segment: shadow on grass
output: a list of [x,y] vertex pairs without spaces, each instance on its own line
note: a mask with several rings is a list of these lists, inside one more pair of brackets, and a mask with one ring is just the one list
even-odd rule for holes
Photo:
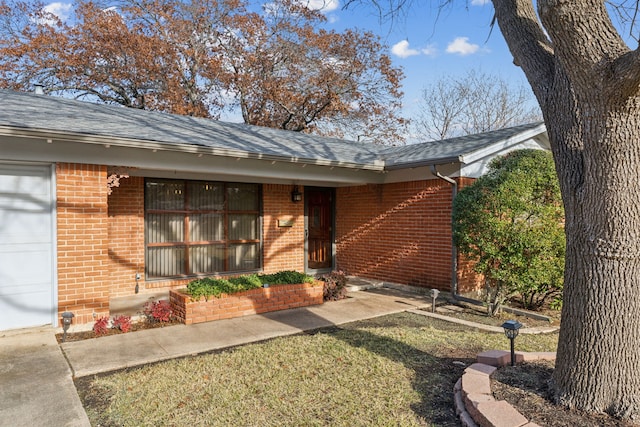
[[[474,362],[473,358],[475,353],[461,350],[457,357],[440,357],[398,340],[373,333],[366,329],[373,327],[400,327],[417,328],[426,326],[425,319],[407,313],[403,313],[351,324],[340,327],[336,326],[315,331],[314,334],[328,334],[356,348],[362,348],[367,351],[400,364],[414,372],[412,387],[420,396],[420,401],[411,406],[412,411],[427,422],[437,426],[460,426],[461,424],[455,412],[453,397],[453,386],[461,376],[465,367]],[[455,360],[464,364],[454,364]],[[441,333],[448,333],[445,329]]]
[[[443,337],[460,330],[459,326],[404,312],[341,325],[337,325],[328,319],[315,313],[311,308],[272,312],[264,316],[274,321],[287,325],[286,329],[304,334],[330,336],[332,341],[340,341],[346,345],[334,346],[344,351],[346,346],[365,350],[355,353],[355,362],[360,367],[367,367],[366,363],[381,363],[385,359],[408,370],[409,375],[402,371],[403,387],[400,392],[409,391],[410,407],[403,406],[425,421],[425,425],[444,426],[459,426],[460,422],[456,417],[453,404],[453,387],[465,368],[453,362],[460,361],[468,365],[477,352],[475,344],[459,347],[449,345],[443,348]],[[75,382],[86,407],[92,408],[98,420],[110,403],[103,390],[96,386],[89,379]],[[366,370],[360,369],[359,373],[366,381],[358,382],[360,387],[374,386],[385,382],[375,380],[374,375],[383,375],[387,372],[399,372],[403,370],[380,371],[372,365],[370,382]],[[368,394],[373,398],[380,392],[359,389],[359,399],[365,399]],[[394,394],[386,393],[383,400],[376,400],[393,406]],[[334,307],[340,310],[354,310],[349,303]],[[352,425],[364,425],[355,418]],[[356,410],[360,405],[359,401],[353,401]],[[231,347],[210,352],[229,351]],[[357,361],[366,352],[366,360]],[[274,328],[273,323],[262,326]],[[273,368],[277,370],[279,365],[274,363]],[[284,419],[281,425],[287,424]],[[435,338],[430,342],[430,336]]]

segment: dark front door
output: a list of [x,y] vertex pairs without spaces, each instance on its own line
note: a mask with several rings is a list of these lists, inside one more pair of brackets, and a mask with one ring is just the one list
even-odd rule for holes
[[333,235],[332,231],[333,219],[332,190],[328,189],[319,189],[307,188],[305,191],[305,198],[307,205],[308,222],[307,225],[307,268],[312,270],[331,269],[332,265],[332,247]]

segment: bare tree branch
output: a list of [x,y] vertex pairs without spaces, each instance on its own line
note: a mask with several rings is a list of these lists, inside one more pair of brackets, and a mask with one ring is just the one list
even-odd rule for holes
[[541,113],[535,106],[531,92],[523,86],[512,87],[499,76],[487,74],[477,70],[471,70],[461,78],[445,77],[423,90],[418,117],[415,121],[415,126],[419,134],[425,135],[427,139],[438,140],[468,134],[478,133],[541,120]]

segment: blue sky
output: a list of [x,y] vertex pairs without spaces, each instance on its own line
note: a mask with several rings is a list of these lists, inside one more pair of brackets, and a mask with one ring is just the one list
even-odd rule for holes
[[[367,30],[379,35],[389,48],[388,53],[395,65],[403,68],[405,76],[403,83],[403,115],[408,118],[415,115],[422,89],[427,85],[435,83],[444,76],[461,76],[475,68],[492,75],[498,75],[514,86],[528,85],[522,71],[513,65],[511,56],[497,25],[492,32],[490,25],[493,15],[493,6],[489,0],[454,1],[452,5],[439,13],[436,0],[414,0],[411,8],[392,22],[380,22],[378,11],[366,6],[366,0],[345,10],[343,6],[345,0],[300,0],[315,8],[322,10],[328,20],[327,27],[339,31],[350,28]],[[71,0],[47,3],[46,9],[64,18],[71,12]]]
[[[437,1],[416,0],[406,14],[393,22],[380,22],[377,11],[362,5],[343,10],[340,0],[324,0],[324,8],[325,14],[330,22],[329,26],[337,30],[354,27],[371,31],[381,36],[383,40],[389,47],[388,53],[395,65],[403,68],[405,75],[403,83],[405,116],[411,117],[415,113],[416,104],[425,85],[433,84],[444,76],[462,76],[472,69],[479,69],[489,74],[498,75],[514,86],[529,86],[522,71],[513,64],[512,57],[497,26],[492,31],[490,26],[493,15],[493,6],[489,0],[454,1],[452,5],[438,14]],[[322,0],[309,0],[311,4]]]

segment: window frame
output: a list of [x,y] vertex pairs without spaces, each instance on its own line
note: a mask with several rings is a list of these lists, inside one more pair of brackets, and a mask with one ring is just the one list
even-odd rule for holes
[[[261,184],[253,183],[181,179],[157,178],[144,178],[144,224],[145,264],[145,279],[149,281],[211,276],[249,273],[263,271],[263,188]],[[184,256],[182,268],[185,273],[165,276],[149,275],[149,248],[157,248],[160,247],[183,248]],[[183,241],[159,242],[149,243],[148,234],[149,215],[183,215],[182,224]],[[182,209],[150,209],[147,205],[147,190],[149,182],[158,183],[178,183],[183,185]],[[222,271],[202,272],[191,272],[190,249],[195,247],[212,246],[224,246],[224,267]],[[197,209],[190,206],[190,183],[221,185],[223,190],[223,204],[222,209]],[[223,228],[221,240],[199,240],[191,241],[191,231],[190,224],[192,215],[222,215]],[[229,188],[235,185],[251,185],[256,187],[257,210],[229,210]],[[229,217],[235,215],[255,215],[257,239],[230,239]],[[230,249],[238,245],[257,245],[255,262],[257,268],[230,270]]]

